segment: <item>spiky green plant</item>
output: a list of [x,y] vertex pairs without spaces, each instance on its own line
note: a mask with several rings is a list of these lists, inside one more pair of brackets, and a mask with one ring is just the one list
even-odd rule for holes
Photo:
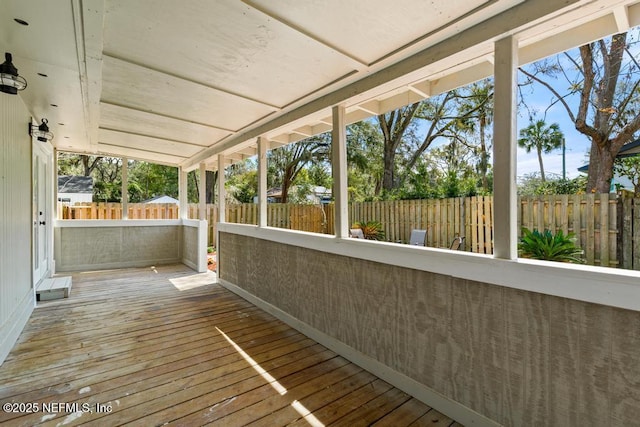
[[363,232],[365,239],[383,241],[381,240],[385,240],[385,233],[381,223],[377,221],[370,221],[366,222],[355,222],[351,228],[360,228]]
[[583,263],[586,261],[582,258],[583,250],[575,244],[576,240],[574,233],[569,233],[565,236],[562,230],[558,230],[554,235],[550,230],[545,230],[542,233],[536,229],[532,231],[523,226],[521,237],[518,246],[519,254],[521,257],[553,261],[575,263]]

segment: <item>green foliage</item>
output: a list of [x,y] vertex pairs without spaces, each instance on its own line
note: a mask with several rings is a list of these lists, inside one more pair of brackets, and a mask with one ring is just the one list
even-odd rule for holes
[[230,193],[239,203],[253,203],[254,198],[257,194],[257,188],[258,184],[257,179],[257,170],[251,170],[234,176],[233,180],[229,183]]
[[517,144],[528,152],[535,150],[547,153],[553,150],[561,147],[563,135],[557,123],[553,123],[547,126],[544,120],[537,120],[531,122],[527,127],[520,130],[520,137]]
[[576,246],[574,234],[570,233],[565,236],[561,229],[554,234],[549,230],[545,230],[542,233],[535,229],[531,231],[523,226],[522,231],[522,236],[518,245],[519,256],[527,258],[572,263],[584,263],[585,261],[582,257],[583,252],[581,248]]
[[138,161],[129,161],[129,201],[135,203],[142,202],[148,199],[159,196],[166,195],[178,199],[178,168]]
[[[98,202],[120,202],[122,198],[122,159],[117,158],[81,155],[66,153],[60,153],[58,157],[58,175],[67,175],[91,176],[94,181],[94,188],[93,201]],[[178,168],[139,161],[128,161],[128,198],[130,202],[137,203],[157,196],[166,195],[176,198],[178,197]],[[197,199],[197,192],[189,190],[190,200]]]
[[553,123],[547,126],[544,120],[532,121],[527,127],[520,130],[520,137],[518,140],[518,145],[526,150],[527,154],[534,149],[537,153],[539,162],[542,181],[545,181],[545,175],[542,157],[542,153],[548,153],[556,149],[561,147],[564,136],[557,123]]
[[587,180],[586,176],[582,175],[573,179],[549,178],[544,182],[537,174],[529,174],[520,180],[518,187],[518,194],[524,196],[534,196],[560,194],[584,194]]
[[248,185],[244,185],[232,191],[232,196],[240,203],[253,203],[255,197],[257,193],[254,188]]
[[330,155],[331,139],[330,133],[323,133],[325,134],[316,135],[294,143],[268,151],[267,155],[268,161],[268,187],[279,187],[282,191],[282,202],[287,203],[290,195],[289,190],[294,186],[299,184],[298,175],[309,167],[314,164],[321,164],[327,161]]
[[385,240],[385,233],[381,223],[377,221],[369,221],[364,223],[360,222],[355,222],[351,228],[358,228],[362,230],[364,235],[365,239],[371,240],[375,240],[380,241]]
[[625,157],[621,158],[617,158],[614,164],[614,171],[620,175],[627,177],[631,181],[634,186],[634,192],[636,197],[640,197],[640,156],[636,155],[636,156]]
[[467,197],[475,196],[477,194],[476,187],[476,181],[473,177],[467,178],[460,178],[455,171],[449,171],[441,184],[442,194],[444,198]]

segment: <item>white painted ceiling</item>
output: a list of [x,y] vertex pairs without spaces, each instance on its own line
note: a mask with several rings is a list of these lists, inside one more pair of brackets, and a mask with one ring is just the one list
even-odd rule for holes
[[[521,16],[541,8],[555,9],[551,0],[355,0],[4,0],[0,1],[0,52],[12,52],[15,65],[29,85],[20,95],[37,122],[46,117],[55,136],[53,143],[58,150],[128,157],[189,168],[204,162],[208,168],[217,168],[216,154],[223,151],[232,162],[255,154],[255,136],[265,135],[276,147],[331,129],[330,106],[339,102],[347,105],[347,121],[353,122],[491,75],[493,41],[501,32],[518,34],[521,62],[528,62],[640,23],[640,7],[629,0],[574,0],[571,6],[541,18]],[[14,21],[15,17],[29,23],[26,27]],[[520,23],[511,27],[510,16]]]

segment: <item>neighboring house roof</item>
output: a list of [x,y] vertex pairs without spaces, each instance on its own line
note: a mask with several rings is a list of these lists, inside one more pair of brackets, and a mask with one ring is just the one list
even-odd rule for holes
[[66,176],[58,176],[58,193],[93,193],[93,178],[89,176]]
[[161,195],[146,200],[141,203],[173,203],[178,204],[178,200],[170,196],[165,195]]
[[[622,158],[634,156],[640,154],[640,139],[631,142],[624,145],[620,150],[616,158]],[[588,171],[589,163],[578,168],[579,172],[587,173]]]

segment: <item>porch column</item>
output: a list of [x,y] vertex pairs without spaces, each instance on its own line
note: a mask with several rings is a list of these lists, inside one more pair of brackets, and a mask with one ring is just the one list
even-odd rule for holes
[[178,192],[179,204],[179,219],[187,219],[188,217],[187,179],[188,174],[181,166],[178,170],[179,182]]
[[333,106],[332,113],[333,120],[332,139],[332,164],[333,186],[333,194],[335,202],[335,235],[339,238],[347,238],[349,228],[348,219],[347,174],[346,138],[345,117],[345,110],[344,106]]
[[518,43],[514,37],[509,36],[495,42],[495,61],[494,66],[495,82],[494,105],[494,201],[494,257],[504,259],[517,259],[517,201],[516,178],[516,99],[518,52]]
[[199,200],[199,220],[207,220],[206,213],[206,164],[202,161],[199,166],[199,178],[200,184],[198,188],[199,190],[198,200]]
[[53,204],[52,209],[53,215],[53,219],[57,220],[61,219],[62,214],[59,201],[58,200],[58,150],[55,148],[53,148],[53,168],[52,166],[53,172]]
[[218,198],[217,202],[218,206],[218,221],[222,223],[222,222],[226,222],[225,207],[225,196],[226,198],[225,189],[225,169],[224,165],[225,161],[225,158],[223,154],[218,154]]
[[258,225],[260,227],[267,227],[267,151],[269,147],[269,141],[263,137],[258,137],[258,202],[259,206]]
[[122,161],[122,185],[121,189],[122,199],[122,219],[127,221],[128,217],[128,158],[123,156]]

